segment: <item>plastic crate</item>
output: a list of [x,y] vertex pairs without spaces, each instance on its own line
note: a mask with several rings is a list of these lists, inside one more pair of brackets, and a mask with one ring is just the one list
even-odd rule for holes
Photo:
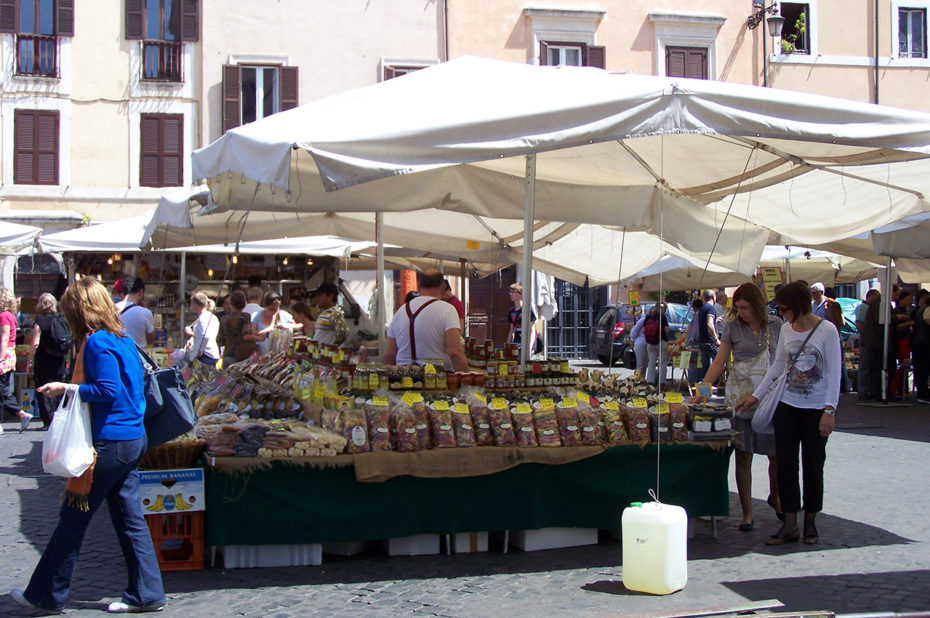
[[146,518],[161,571],[202,570],[205,564],[205,511],[199,511],[190,513],[169,513],[145,516]]

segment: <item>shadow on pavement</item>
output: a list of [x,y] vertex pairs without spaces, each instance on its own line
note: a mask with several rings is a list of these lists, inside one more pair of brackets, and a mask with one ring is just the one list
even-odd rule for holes
[[870,403],[866,404],[859,402],[855,394],[846,394],[841,396],[836,430],[840,432],[930,443],[930,405],[911,400],[886,406]]
[[834,576],[820,576],[770,579],[739,582],[721,582],[736,593],[750,600],[760,600],[776,598],[786,606],[779,611],[827,610],[838,613],[895,612],[926,612],[930,606],[930,570],[875,573],[853,573]]

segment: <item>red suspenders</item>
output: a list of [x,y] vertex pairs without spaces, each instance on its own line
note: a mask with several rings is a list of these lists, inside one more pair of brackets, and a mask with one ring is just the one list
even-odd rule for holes
[[415,318],[429,305],[441,299],[433,298],[425,303],[415,312],[411,312],[409,303],[405,304],[405,308],[409,321],[409,333],[411,356],[411,361],[415,363],[417,359],[414,325]]

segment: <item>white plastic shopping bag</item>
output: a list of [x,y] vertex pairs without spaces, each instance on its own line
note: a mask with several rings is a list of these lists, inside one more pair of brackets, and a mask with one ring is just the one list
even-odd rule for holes
[[90,413],[88,405],[82,402],[76,385],[69,385],[66,390],[55,413],[50,427],[43,442],[42,458],[44,471],[56,476],[67,477],[79,477],[92,465],[94,458]]

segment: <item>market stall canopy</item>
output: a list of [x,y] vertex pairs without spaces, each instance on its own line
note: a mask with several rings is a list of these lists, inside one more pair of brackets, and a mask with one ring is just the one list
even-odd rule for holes
[[669,255],[664,257],[658,262],[629,278],[625,282],[638,284],[643,291],[693,290],[697,289],[718,288],[736,286],[751,280],[751,276],[731,271],[714,264],[699,263],[689,258]]
[[433,209],[437,216],[454,212],[504,219],[520,219],[524,216],[525,163],[522,155],[536,154],[535,220],[598,224],[657,233],[695,255],[707,257],[711,246],[694,238],[722,227],[742,240],[720,240],[714,249],[713,262],[732,269],[735,247],[761,252],[767,227],[776,243],[813,245],[842,239],[929,209],[925,196],[930,188],[930,115],[827,97],[711,81],[608,73],[594,68],[530,66],[464,56],[402,77],[324,99],[236,128],[193,155],[194,176],[205,179],[218,210],[265,210],[282,218],[288,213],[339,213]]
[[778,267],[784,272],[789,268],[791,280],[803,279],[810,283],[821,282],[828,286],[844,283],[851,283],[877,277],[879,268],[878,264],[827,251],[803,247],[789,246],[767,246],[763,252],[759,267]]
[[27,248],[32,246],[35,240],[42,232],[41,228],[4,221],[0,227],[0,255],[14,255],[22,249]]

